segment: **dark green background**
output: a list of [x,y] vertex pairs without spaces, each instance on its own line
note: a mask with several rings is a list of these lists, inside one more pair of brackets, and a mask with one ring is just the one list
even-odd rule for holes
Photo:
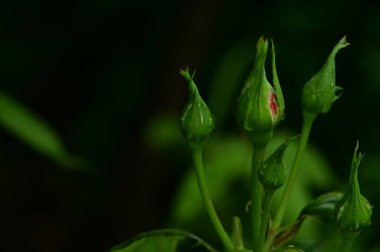
[[[380,1],[344,1],[221,1],[143,1],[99,0],[94,1],[6,0],[0,2],[0,90],[9,94],[40,115],[58,131],[70,152],[88,159],[95,164],[90,175],[63,169],[36,153],[4,130],[0,128],[0,246],[2,251],[102,251],[142,231],[162,227],[178,177],[189,164],[189,152],[174,149],[163,151],[153,147],[145,132],[152,118],[165,114],[179,115],[184,106],[187,93],[186,86],[177,70],[184,67],[197,68],[196,80],[205,99],[210,93],[210,83],[224,54],[236,44],[246,43],[249,57],[254,58],[255,42],[260,35],[273,36],[276,44],[278,74],[284,91],[287,119],[279,127],[298,131],[300,127],[300,92],[303,85],[321,66],[335,43],[345,34],[352,45],[337,55],[337,84],[345,89],[343,96],[336,102],[330,113],[319,117],[310,140],[324,152],[334,167],[334,172],[346,180],[354,146],[357,139],[366,155],[360,173],[362,191],[374,206],[372,231],[366,234],[367,246],[376,246],[376,233],[380,231],[379,219],[380,139],[379,129],[380,89]],[[217,125],[217,132],[238,132],[231,107],[225,114],[223,125]],[[244,77],[232,93],[235,100]],[[249,74],[249,67],[243,66],[245,74]],[[219,91],[212,91],[216,97]]]

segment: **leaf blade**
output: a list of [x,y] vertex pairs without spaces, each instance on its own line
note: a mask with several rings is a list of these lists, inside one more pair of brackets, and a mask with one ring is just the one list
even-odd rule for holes
[[109,251],[112,252],[142,252],[146,251],[167,252],[175,252],[180,242],[184,241],[186,239],[191,240],[195,243],[190,247],[198,246],[202,246],[208,251],[217,252],[217,250],[200,238],[193,234],[186,231],[181,230],[177,229],[161,229],[142,233],[127,241],[116,246]]
[[0,125],[7,131],[35,151],[52,160],[61,166],[67,168],[78,168],[87,162],[86,161],[72,156],[68,154],[60,137],[52,127],[36,114],[31,111],[25,106],[10,96],[0,91]]

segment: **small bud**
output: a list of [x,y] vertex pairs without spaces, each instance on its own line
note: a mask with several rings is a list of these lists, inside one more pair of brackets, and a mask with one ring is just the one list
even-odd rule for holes
[[180,73],[188,82],[189,86],[190,97],[187,103],[182,116],[180,123],[180,128],[182,133],[189,141],[194,142],[202,142],[208,139],[215,127],[214,117],[204,101],[199,94],[197,87],[193,80],[194,73],[191,77],[188,68],[185,70],[181,70]]
[[302,91],[302,100],[303,108],[307,111],[316,114],[323,113],[327,113],[330,109],[335,100],[339,98],[340,94],[337,95],[336,92],[342,90],[342,88],[336,86],[335,73],[335,57],[339,50],[348,46],[350,44],[346,41],[346,37],[344,36],[333,49],[327,60],[323,66],[318,73],[313,76],[305,85]]
[[280,145],[277,149],[269,158],[261,162],[260,163],[258,173],[259,179],[265,190],[276,190],[280,188],[284,183],[286,179],[286,171],[285,166],[283,160],[284,153],[289,144],[294,138],[285,141],[282,145]]
[[355,149],[353,158],[351,168],[349,183],[349,188],[347,192],[342,199],[336,206],[336,219],[338,223],[343,231],[355,232],[360,231],[364,228],[371,224],[372,207],[366,198],[361,195],[360,192],[358,180],[358,168],[363,157],[363,154],[359,153],[357,156],[358,144]]
[[238,102],[238,108],[237,115],[239,123],[245,130],[258,132],[272,130],[283,119],[284,113],[284,101],[280,85],[278,80],[275,62],[275,52],[273,42],[272,43],[272,68],[274,87],[267,81],[265,70],[265,63],[268,46],[268,40],[261,37],[257,44],[257,51],[254,66],[241,92]]

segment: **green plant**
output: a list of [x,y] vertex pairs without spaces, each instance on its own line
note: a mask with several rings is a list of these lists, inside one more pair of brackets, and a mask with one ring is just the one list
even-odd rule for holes
[[[302,91],[302,106],[303,124],[295,157],[288,176],[283,160],[287,147],[299,137],[294,137],[285,141],[270,155],[266,158],[266,149],[272,139],[274,128],[284,119],[285,104],[276,69],[274,43],[271,43],[273,87],[266,78],[265,65],[269,42],[262,36],[257,43],[257,51],[253,69],[247,79],[238,100],[237,120],[246,133],[252,146],[250,191],[251,198],[247,208],[250,214],[249,223],[241,223],[240,217],[234,216],[231,233],[224,227],[213,204],[206,180],[203,164],[202,153],[204,144],[209,138],[215,127],[215,118],[199,93],[193,77],[187,68],[179,73],[188,81],[190,96],[181,119],[180,128],[191,148],[196,179],[201,197],[212,224],[223,246],[225,251],[238,252],[262,252],[271,251],[281,247],[290,241],[299,230],[305,221],[310,218],[316,218],[333,222],[340,228],[342,235],[341,251],[350,251],[353,241],[363,229],[371,223],[372,206],[360,193],[358,179],[358,168],[362,159],[363,155],[358,152],[358,143],[355,149],[352,161],[348,193],[332,192],[321,195],[307,204],[292,223],[283,226],[283,220],[289,200],[297,180],[307,145],[310,132],[317,116],[328,112],[341,93],[335,94],[343,88],[335,86],[335,55],[343,48],[349,45],[344,37],[337,43],[321,69],[307,82]],[[194,235],[181,230],[165,229],[142,234],[127,242],[116,247],[112,251],[126,252],[149,251],[184,251],[195,246],[199,246],[208,251],[217,251],[206,242]],[[284,185],[283,191],[272,222],[270,217],[273,195]],[[249,236],[243,236],[243,228],[246,224],[250,226]],[[288,246],[282,251],[303,251],[293,246]]]

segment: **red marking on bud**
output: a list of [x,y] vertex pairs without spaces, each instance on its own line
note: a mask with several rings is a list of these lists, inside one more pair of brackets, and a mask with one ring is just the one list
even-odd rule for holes
[[270,107],[272,114],[277,115],[278,111],[277,98],[275,93],[271,93],[270,96]]

